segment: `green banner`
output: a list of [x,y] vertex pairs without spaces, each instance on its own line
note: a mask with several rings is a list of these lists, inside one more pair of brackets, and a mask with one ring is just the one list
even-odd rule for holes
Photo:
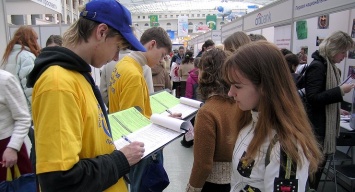
[[158,27],[159,25],[158,19],[158,15],[151,15],[149,16],[150,20],[150,26],[153,27]]
[[307,27],[307,21],[297,21],[296,24],[296,29],[297,37],[299,40],[306,39],[307,39],[308,34]]
[[217,21],[217,17],[214,13],[213,15],[208,14],[206,17],[206,23],[211,30],[215,30],[218,28],[216,27]]

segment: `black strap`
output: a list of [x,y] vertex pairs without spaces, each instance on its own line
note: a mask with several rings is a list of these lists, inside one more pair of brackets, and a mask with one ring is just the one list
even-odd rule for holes
[[[290,179],[296,179],[297,164],[291,160],[291,159],[284,151],[280,145],[280,161],[279,178]],[[265,168],[270,162],[270,157],[271,151],[274,146],[279,139],[278,138],[277,134],[275,134],[268,147],[265,160]]]
[[310,64],[303,64],[305,65],[302,70],[300,74],[299,75],[299,76],[296,82],[296,85],[298,89],[301,89],[305,87],[305,81],[304,83],[305,79],[305,75],[308,68]]
[[310,64],[303,64],[305,65],[302,70],[300,74],[301,75],[303,75],[307,69],[309,65]]
[[280,165],[279,174],[279,178],[292,179],[296,179],[297,164],[291,160],[291,158],[283,151],[285,150],[280,149]]
[[105,109],[105,106],[99,89],[95,83],[91,75],[87,72],[82,72],[84,73],[81,73],[86,79],[89,82],[92,87],[92,89],[97,100],[100,106],[101,110],[104,115],[110,134],[111,139],[112,138],[112,134],[110,125],[107,112]]

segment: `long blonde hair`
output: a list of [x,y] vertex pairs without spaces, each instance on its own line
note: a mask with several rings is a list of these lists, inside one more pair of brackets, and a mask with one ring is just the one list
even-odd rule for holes
[[319,46],[319,54],[326,59],[327,59],[334,64],[333,57],[337,54],[344,51],[347,51],[354,47],[354,42],[350,36],[346,33],[341,31],[336,31],[322,41],[322,42]]
[[[300,98],[298,94],[284,57],[276,46],[266,41],[258,41],[240,47],[233,55],[226,60],[223,71],[227,82],[234,84],[233,79],[236,75],[235,71],[238,71],[255,85],[260,92],[260,96],[258,108],[259,114],[259,118],[255,128],[254,137],[247,149],[248,152],[245,158],[249,163],[256,156],[260,148],[266,137],[270,136],[273,128],[277,132],[280,144],[283,150],[300,166],[302,166],[302,162],[297,146],[300,145],[303,152],[310,163],[309,169],[310,173],[314,173],[317,169],[323,157]],[[239,132],[248,124],[252,121],[250,111],[243,111],[238,117],[237,124]]]

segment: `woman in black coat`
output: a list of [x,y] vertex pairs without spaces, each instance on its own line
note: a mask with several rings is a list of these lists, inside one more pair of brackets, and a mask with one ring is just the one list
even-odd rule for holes
[[[339,132],[340,110],[340,102],[342,102],[344,94],[350,92],[355,85],[353,84],[345,84],[341,85],[339,69],[334,64],[339,63],[347,56],[347,51],[351,49],[354,45],[354,42],[349,35],[341,31],[337,31],[328,37],[320,44],[319,49],[312,54],[312,58],[314,59],[309,66],[304,77],[306,82],[305,87],[307,98],[307,111],[319,143],[322,148],[324,154],[331,154],[335,152],[336,142],[336,138]],[[310,184],[310,188],[317,189],[318,185],[324,166],[322,166],[316,174],[314,179]]]

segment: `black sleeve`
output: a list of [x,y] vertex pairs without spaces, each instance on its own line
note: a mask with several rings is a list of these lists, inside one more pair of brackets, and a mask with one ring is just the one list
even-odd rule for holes
[[124,155],[121,151],[116,150],[110,154],[98,156],[95,158],[85,159],[81,159],[74,167],[67,171],[62,171],[43,173],[38,175],[38,178],[42,192],[57,192],[61,191],[72,192],[76,191],[95,192],[103,191],[119,181],[120,178],[129,172],[130,168],[128,161]]
[[306,83],[305,85],[307,100],[311,105],[316,106],[322,106],[343,101],[343,97],[339,86],[337,86],[331,89],[327,90],[325,90],[326,82],[326,74],[327,72],[326,65],[320,62],[316,62],[311,64],[310,64],[306,72]]

